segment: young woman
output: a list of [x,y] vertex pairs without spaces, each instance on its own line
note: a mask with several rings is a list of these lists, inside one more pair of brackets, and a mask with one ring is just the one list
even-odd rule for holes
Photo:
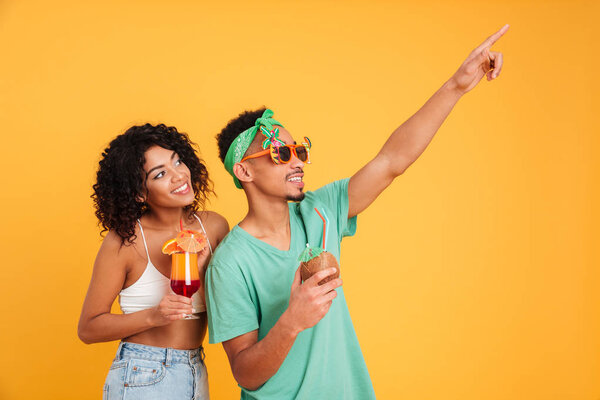
[[[81,340],[86,343],[121,340],[104,386],[104,399],[122,399],[125,394],[128,399],[208,399],[208,386],[202,343],[207,329],[203,283],[204,272],[213,251],[229,230],[226,220],[216,213],[203,210],[208,196],[213,193],[206,167],[198,157],[188,136],[171,126],[146,124],[132,127],[114,139],[102,154],[93,195],[97,216],[106,234],[96,259],[90,284],[79,321],[78,333]],[[184,228],[206,233],[209,246],[197,256],[202,288],[190,299],[174,294],[170,288],[171,258],[161,252],[163,243],[175,237],[180,230],[180,220]],[[110,308],[118,295],[123,314],[112,313]],[[186,314],[193,314],[196,319],[184,319]]]

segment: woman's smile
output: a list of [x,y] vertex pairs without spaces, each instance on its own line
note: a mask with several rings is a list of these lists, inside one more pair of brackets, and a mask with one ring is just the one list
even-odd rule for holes
[[172,194],[181,195],[189,193],[190,189],[190,186],[187,181],[185,183],[177,188],[171,192]]

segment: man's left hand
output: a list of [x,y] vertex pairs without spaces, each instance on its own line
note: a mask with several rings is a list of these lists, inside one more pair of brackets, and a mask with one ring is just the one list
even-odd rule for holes
[[490,47],[509,30],[509,25],[505,25],[498,31],[486,39],[483,43],[473,50],[457,71],[450,79],[450,81],[456,89],[463,93],[466,93],[475,87],[483,77],[487,75],[487,80],[490,81],[498,77],[502,69],[503,59],[502,53],[494,51],[490,51]]

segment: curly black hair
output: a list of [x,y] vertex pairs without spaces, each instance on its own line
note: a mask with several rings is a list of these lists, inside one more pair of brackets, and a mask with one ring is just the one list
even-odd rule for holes
[[148,205],[142,200],[146,190],[145,183],[146,175],[143,169],[145,152],[151,147],[156,145],[166,149],[175,151],[182,161],[190,170],[192,185],[195,195],[195,201],[183,209],[192,212],[204,207],[209,195],[214,194],[212,182],[209,178],[207,168],[196,153],[197,145],[190,140],[187,134],[180,132],[174,127],[161,124],[155,126],[148,123],[140,126],[133,126],[124,133],[114,138],[103,152],[99,164],[96,182],[93,186],[92,198],[96,209],[95,213],[102,228],[101,235],[108,230],[112,230],[121,237],[122,244],[133,244],[136,238],[135,231],[136,220],[148,211]]
[[266,106],[253,111],[245,111],[241,113],[235,118],[229,121],[225,128],[216,136],[219,152],[220,159],[224,162],[228,150],[232,143],[240,133],[253,126],[258,118],[260,118],[266,109]]

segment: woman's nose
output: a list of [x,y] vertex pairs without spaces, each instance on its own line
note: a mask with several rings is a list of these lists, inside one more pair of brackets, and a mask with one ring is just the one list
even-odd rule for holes
[[174,181],[178,181],[185,177],[185,175],[182,171],[175,169],[174,168],[173,176],[172,174],[173,178]]

